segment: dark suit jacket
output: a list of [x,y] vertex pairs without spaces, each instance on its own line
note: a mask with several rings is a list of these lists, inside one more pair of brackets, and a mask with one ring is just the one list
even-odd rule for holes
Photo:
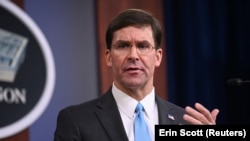
[[[128,141],[128,140],[117,105],[112,94],[111,89],[109,89],[108,92],[97,99],[77,105],[71,106],[63,109],[59,112],[57,122],[57,126],[54,135],[54,141]],[[182,118],[184,113],[184,109],[164,100],[156,95],[156,102],[158,107],[159,115],[159,124],[187,124]],[[168,115],[175,117],[173,118],[169,118]]]

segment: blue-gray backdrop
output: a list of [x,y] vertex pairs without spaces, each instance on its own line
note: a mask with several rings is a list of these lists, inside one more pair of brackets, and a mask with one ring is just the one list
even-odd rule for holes
[[93,0],[85,0],[63,1],[55,0],[57,1],[45,0],[24,0],[25,4],[24,8],[27,13],[36,23],[40,28],[46,37],[51,47],[55,62],[56,68],[56,83],[53,97],[49,105],[41,117],[29,128],[30,136],[30,141],[53,141],[53,135],[56,124],[56,118],[59,110],[64,107],[72,104],[76,104],[97,97],[98,93],[97,72],[97,65],[96,36],[94,2]]

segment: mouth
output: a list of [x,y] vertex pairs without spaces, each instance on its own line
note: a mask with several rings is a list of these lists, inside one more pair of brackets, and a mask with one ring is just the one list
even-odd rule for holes
[[124,69],[124,71],[132,74],[133,73],[138,73],[143,70],[142,68],[138,67],[128,67]]

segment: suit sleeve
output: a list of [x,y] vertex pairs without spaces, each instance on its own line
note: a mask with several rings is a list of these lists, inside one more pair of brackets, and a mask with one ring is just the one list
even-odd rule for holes
[[69,110],[65,109],[59,112],[57,119],[57,123],[56,128],[54,134],[54,141],[81,141],[79,131],[77,125],[75,121],[72,117]]

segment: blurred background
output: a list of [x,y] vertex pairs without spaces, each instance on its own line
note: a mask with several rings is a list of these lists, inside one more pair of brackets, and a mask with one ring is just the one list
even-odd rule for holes
[[[13,2],[22,8],[36,23],[40,28],[46,37],[50,45],[54,58],[56,70],[56,81],[53,96],[46,110],[35,123],[26,130],[14,136],[4,140],[27,141],[52,141],[56,123],[57,113],[63,108],[70,105],[84,102],[97,97],[107,90],[112,82],[112,77],[104,62],[105,44],[105,30],[110,20],[120,11],[127,8],[140,8],[152,12],[159,20],[162,24],[164,31],[164,38],[162,46],[164,50],[164,59],[161,67],[157,70],[155,78],[155,84],[159,95],[172,102],[183,107],[188,105],[193,106],[195,102],[200,102],[210,109],[219,108],[220,112],[217,120],[217,124],[249,124],[250,113],[249,104],[250,85],[231,85],[227,84],[228,79],[239,78],[250,81],[250,1],[246,0],[135,0],[70,0],[72,1],[60,0],[14,0]],[[22,136],[28,136],[24,140]]]

